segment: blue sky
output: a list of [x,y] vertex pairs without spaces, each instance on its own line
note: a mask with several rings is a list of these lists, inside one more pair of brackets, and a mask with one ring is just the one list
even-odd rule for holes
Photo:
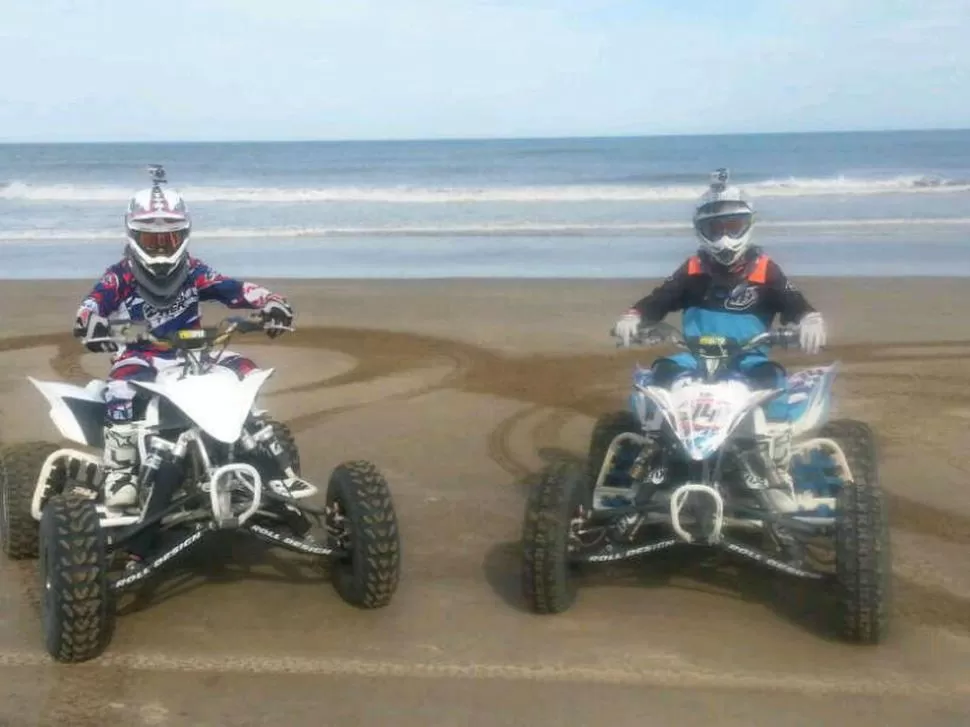
[[970,1],[966,0],[411,0],[171,0],[133,3],[123,0],[11,0],[5,4],[0,32],[0,65],[4,70],[0,141],[54,141],[500,137],[970,127]]

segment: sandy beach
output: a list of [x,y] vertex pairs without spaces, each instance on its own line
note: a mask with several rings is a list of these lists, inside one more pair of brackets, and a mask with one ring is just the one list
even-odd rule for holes
[[[553,456],[583,456],[595,415],[624,405],[634,363],[649,363],[656,351],[618,351],[607,333],[617,315],[658,280],[261,281],[291,298],[298,313],[296,333],[273,342],[258,336],[232,347],[275,369],[263,403],[295,429],[307,478],[323,483],[336,463],[360,456],[374,461],[388,476],[401,522],[403,581],[392,605],[376,612],[354,611],[300,558],[231,538],[190,555],[179,567],[122,602],[117,634],[105,657],[81,666],[54,666],[42,650],[34,563],[0,562],[0,725],[370,725],[431,726],[647,724],[749,726],[753,725],[964,725],[970,710],[970,374],[970,286],[961,278],[808,279],[798,282],[830,323],[830,348],[819,358],[843,362],[836,388],[836,414],[866,419],[879,434],[883,484],[891,496],[895,573],[895,623],[890,641],[876,648],[853,648],[830,638],[817,613],[805,613],[802,585],[743,565],[708,570],[656,559],[607,569],[584,582],[577,604],[567,614],[539,617],[526,612],[518,597],[518,543],[526,487]],[[87,353],[68,335],[75,310],[92,281],[0,282],[5,307],[0,326],[0,434],[5,442],[57,438],[42,399],[25,378],[84,380],[107,372],[108,357]],[[799,353],[778,357],[792,369],[811,362]],[[207,323],[224,314],[213,306],[206,308]]]

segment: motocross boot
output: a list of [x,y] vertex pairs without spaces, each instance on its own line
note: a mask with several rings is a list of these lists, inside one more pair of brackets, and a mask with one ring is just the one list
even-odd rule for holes
[[103,429],[104,441],[102,460],[104,503],[106,507],[116,508],[132,506],[137,503],[136,474],[137,450],[135,425],[128,423],[123,424],[108,424]]

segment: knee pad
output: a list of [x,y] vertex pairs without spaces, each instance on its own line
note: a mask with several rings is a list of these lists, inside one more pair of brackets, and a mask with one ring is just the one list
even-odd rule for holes
[[108,423],[124,423],[131,422],[134,418],[134,408],[132,399],[116,399],[106,402],[106,419]]
[[106,419],[109,423],[130,421],[134,418],[133,401],[136,393],[134,388],[126,380],[109,380],[105,391]]

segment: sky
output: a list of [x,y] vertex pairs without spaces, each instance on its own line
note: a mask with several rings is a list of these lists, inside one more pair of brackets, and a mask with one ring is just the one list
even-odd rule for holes
[[728,133],[970,127],[970,2],[966,0],[417,0],[163,0],[133,3],[128,0],[5,0],[0,33],[0,66],[3,70],[0,141],[115,141],[470,138]]

